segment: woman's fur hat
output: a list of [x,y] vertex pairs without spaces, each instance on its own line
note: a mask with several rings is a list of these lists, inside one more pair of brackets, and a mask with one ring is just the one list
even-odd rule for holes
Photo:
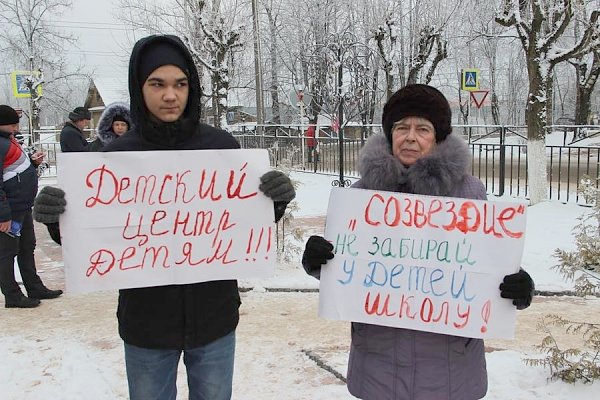
[[433,87],[422,84],[411,84],[400,89],[391,96],[384,107],[382,117],[382,122],[384,133],[391,144],[393,124],[407,117],[421,117],[430,121],[435,128],[436,142],[441,142],[452,132],[451,121],[452,118],[451,111],[448,101],[440,91]]

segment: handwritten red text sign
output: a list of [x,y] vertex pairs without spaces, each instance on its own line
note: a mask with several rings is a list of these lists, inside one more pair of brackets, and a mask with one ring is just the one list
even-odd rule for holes
[[321,269],[320,315],[329,318],[478,338],[492,337],[509,338],[514,335],[515,309],[510,300],[502,299],[498,288],[504,275],[518,271],[523,250],[526,206],[520,203],[508,203],[441,197],[422,196],[366,190],[333,188],[330,196],[325,236],[334,246],[335,257]]
[[66,191],[67,208],[60,221],[67,290],[78,292],[200,282],[205,281],[269,276],[274,269],[275,259],[273,203],[258,188],[260,176],[270,169],[266,150],[196,150],[180,151],[94,153],[71,153],[59,155],[58,166],[59,185]]

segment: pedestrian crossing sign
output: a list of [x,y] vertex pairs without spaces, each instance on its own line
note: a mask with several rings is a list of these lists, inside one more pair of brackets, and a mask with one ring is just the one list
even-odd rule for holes
[[463,69],[461,75],[461,89],[468,91],[474,91],[479,90],[479,83],[480,69]]
[[[37,71],[15,71],[11,73],[11,80],[13,91],[14,97],[19,98],[30,98],[31,94],[29,88],[29,80],[38,78],[40,73]],[[38,96],[42,96],[42,85],[38,85],[37,90]]]

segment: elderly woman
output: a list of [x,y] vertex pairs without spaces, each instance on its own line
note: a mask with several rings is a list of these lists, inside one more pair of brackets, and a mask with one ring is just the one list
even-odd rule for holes
[[[360,180],[352,187],[427,195],[455,197],[486,200],[485,186],[469,173],[470,155],[465,141],[451,134],[451,112],[448,102],[441,92],[431,86],[416,84],[406,86],[395,93],[384,106],[382,121],[384,134],[371,136],[361,151],[359,159]],[[487,391],[487,375],[483,340],[434,333],[353,322],[347,381],[349,392],[360,399],[419,400],[469,400],[483,398]],[[534,288],[532,278],[522,270],[515,274],[507,275],[499,288],[502,297],[511,299],[518,309],[526,308],[531,302]],[[312,236],[307,242],[302,262],[306,272],[318,278],[321,266],[334,257],[332,245],[320,236]]]

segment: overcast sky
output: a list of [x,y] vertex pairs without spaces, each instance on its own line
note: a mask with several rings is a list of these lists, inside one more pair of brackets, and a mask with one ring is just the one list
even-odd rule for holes
[[129,55],[134,39],[133,33],[123,19],[118,18],[118,9],[114,0],[105,2],[94,0],[73,0],[73,8],[69,10],[55,22],[57,27],[79,37],[77,47],[69,50],[68,55],[74,62],[78,62],[95,72],[93,76],[111,76],[115,74],[126,74]]

